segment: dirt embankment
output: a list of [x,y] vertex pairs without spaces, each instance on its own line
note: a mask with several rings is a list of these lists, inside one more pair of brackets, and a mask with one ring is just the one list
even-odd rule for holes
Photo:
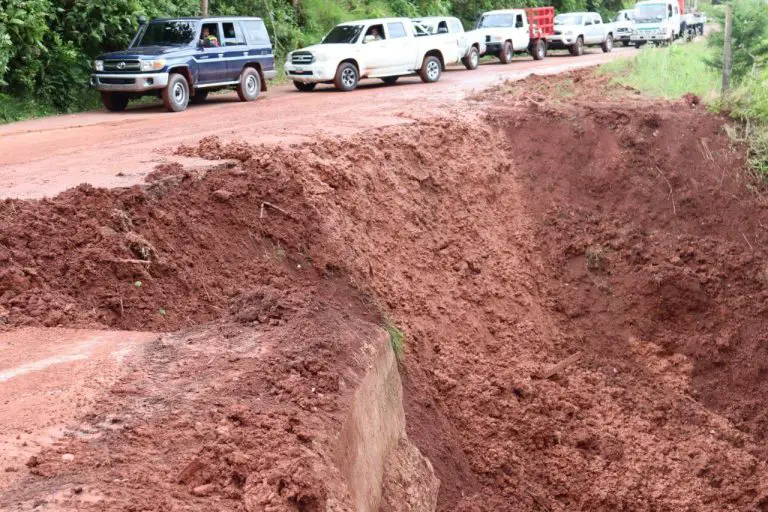
[[[173,167],[157,170],[147,188],[111,192],[82,187],[42,202],[5,201],[0,207],[0,300],[8,325],[41,324],[177,330],[212,321],[200,335],[182,334],[207,355],[175,358],[159,346],[141,375],[155,384],[134,389],[128,383],[102,405],[104,411],[121,407],[143,389],[179,399],[158,410],[134,408],[130,429],[114,429],[101,441],[77,446],[78,467],[59,462],[61,447],[33,462],[24,497],[52,483],[86,481],[122,507],[261,510],[253,497],[264,491],[274,509],[323,510],[343,489],[343,480],[317,476],[334,468],[325,435],[338,427],[335,375],[356,362],[345,359],[357,333],[373,327],[383,313],[408,333],[403,373],[408,435],[432,463],[441,482],[439,510],[740,510],[768,508],[768,474],[765,464],[768,266],[765,251],[768,203],[744,171],[740,152],[723,132],[723,121],[690,104],[649,101],[584,72],[561,78],[534,78],[480,95],[451,120],[440,119],[353,137],[282,149],[219,144],[214,138],[180,151],[212,159],[233,158],[242,163],[197,174]],[[197,451],[205,461],[205,496],[177,480],[180,455]],[[255,362],[232,355],[247,341],[263,338],[273,352]],[[573,364],[547,379],[541,372],[578,352]],[[196,385],[202,401],[183,401]],[[306,389],[322,389],[322,397],[306,398]]]

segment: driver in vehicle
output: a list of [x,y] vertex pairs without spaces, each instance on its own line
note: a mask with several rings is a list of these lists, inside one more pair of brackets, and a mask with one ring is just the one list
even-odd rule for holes
[[381,34],[376,26],[371,26],[368,30],[364,38],[364,42],[378,41],[382,40]]
[[220,47],[218,40],[216,36],[211,34],[209,27],[203,27],[202,32],[201,42],[202,46],[207,47]]

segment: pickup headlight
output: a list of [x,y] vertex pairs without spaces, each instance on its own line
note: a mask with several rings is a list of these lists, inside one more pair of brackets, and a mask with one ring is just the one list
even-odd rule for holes
[[566,36],[571,36],[575,33],[571,30],[567,30],[569,31],[565,31],[564,34]]
[[493,42],[499,42],[503,39],[499,36],[490,36],[490,41]]
[[164,68],[166,63],[164,59],[158,59],[154,60],[141,60],[141,71],[149,71],[160,70]]
[[100,72],[104,70],[104,61],[102,60],[95,60],[93,65],[95,71]]
[[328,60],[328,56],[324,54],[320,53],[316,54],[313,54],[314,60],[314,62],[323,62]]

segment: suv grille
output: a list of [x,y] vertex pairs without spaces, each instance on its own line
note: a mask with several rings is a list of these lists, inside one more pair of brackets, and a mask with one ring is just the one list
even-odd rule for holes
[[140,64],[139,60],[108,60],[104,62],[104,71],[140,71]]
[[309,52],[294,52],[291,59],[291,63],[300,65],[305,64],[310,64],[314,62],[314,56]]

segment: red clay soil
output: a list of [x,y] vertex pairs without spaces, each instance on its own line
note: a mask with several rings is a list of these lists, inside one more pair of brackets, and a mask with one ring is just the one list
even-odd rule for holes
[[[183,330],[152,349],[132,380],[119,384],[88,420],[96,426],[114,411],[127,411],[126,428],[113,428],[96,440],[75,439],[33,460],[24,486],[0,499],[0,505],[28,502],[52,489],[83,486],[108,501],[78,504],[84,510],[326,510],[330,496],[344,496],[323,443],[338,421],[333,376],[353,364],[344,357],[355,338],[385,314],[407,334],[403,374],[409,437],[432,462],[441,481],[439,510],[507,510],[768,510],[766,454],[768,345],[768,200],[743,165],[743,151],[723,131],[724,122],[690,101],[674,103],[647,100],[583,71],[563,78],[534,78],[483,93],[447,118],[290,148],[222,146],[213,138],[179,151],[213,159],[236,159],[200,175],[177,167],[158,169],[147,188],[105,191],[83,186],[41,202],[6,201],[0,207],[0,300],[8,325],[106,326],[130,329]],[[261,348],[260,335],[269,357],[257,360],[232,354]],[[179,472],[195,457],[202,465],[187,479]],[[569,365],[547,378],[547,369],[577,353]],[[315,381],[322,385],[322,400],[305,395]],[[61,462],[61,453],[75,454],[75,464]]]

